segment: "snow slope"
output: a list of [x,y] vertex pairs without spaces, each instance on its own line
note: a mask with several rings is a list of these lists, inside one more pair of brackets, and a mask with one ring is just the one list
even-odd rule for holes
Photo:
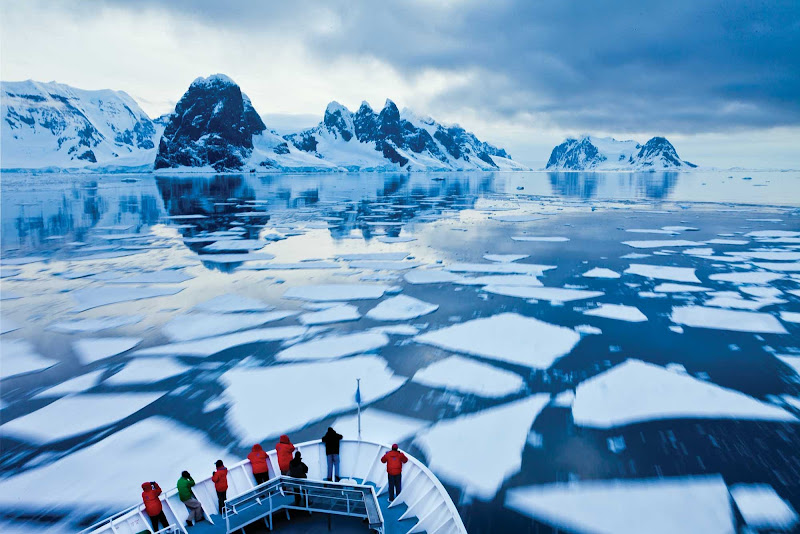
[[665,137],[654,137],[643,145],[631,140],[619,141],[611,137],[602,138],[590,136],[583,136],[579,139],[569,138],[554,148],[546,166],[547,170],[668,170],[677,169],[684,170],[694,168],[697,166],[681,159],[673,146]]

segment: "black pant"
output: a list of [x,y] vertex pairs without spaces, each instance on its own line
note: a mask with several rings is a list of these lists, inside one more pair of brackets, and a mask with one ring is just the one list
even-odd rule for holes
[[263,483],[268,481],[269,477],[268,472],[263,472],[265,473],[254,473],[254,476],[256,481],[256,485],[259,485]]
[[159,530],[159,523],[162,523],[164,528],[168,527],[169,525],[168,521],[163,511],[161,511],[158,515],[154,516],[149,516],[151,521],[152,526],[152,530],[155,532]]
[[218,499],[218,504],[219,514],[222,515],[223,507],[224,509],[224,504],[226,500],[226,496],[227,490],[223,490],[225,491],[216,491]]
[[400,474],[394,475],[388,474],[389,492],[389,500],[393,501],[397,495],[401,492],[401,481],[402,475]]

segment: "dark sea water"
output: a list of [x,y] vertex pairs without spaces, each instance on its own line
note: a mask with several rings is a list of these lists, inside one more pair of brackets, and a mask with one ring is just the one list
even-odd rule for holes
[[[61,440],[25,440],[0,430],[0,518],[16,528],[56,526],[68,530],[81,522],[80,514],[25,495],[11,504],[15,476],[57,461],[146,418],[161,415],[204,434],[208,442],[240,459],[250,448],[227,422],[222,373],[236,366],[293,365],[274,361],[281,342],[251,343],[202,358],[175,358],[193,370],[156,383],[117,386],[103,382],[135,358],[131,351],[84,366],[75,351],[75,341],[85,337],[140,336],[139,349],[169,343],[160,327],[205,300],[230,293],[248,296],[285,310],[300,310],[303,302],[281,298],[288,288],[321,284],[387,284],[401,287],[401,293],[440,306],[435,313],[405,322],[428,331],[507,311],[570,328],[589,324],[603,333],[583,336],[574,349],[546,370],[481,359],[523,377],[525,388],[510,396],[491,398],[408,382],[372,407],[432,422],[475,413],[539,393],[560,393],[631,358],[659,365],[681,364],[689,375],[779,406],[800,417],[784,399],[800,396],[800,377],[775,355],[800,356],[800,324],[783,321],[787,334],[763,334],[686,326],[681,333],[669,329],[671,308],[709,300],[705,293],[671,293],[657,299],[640,296],[664,281],[626,274],[618,279],[585,278],[581,274],[597,266],[621,273],[633,263],[694,268],[701,284],[717,291],[737,291],[737,285],[714,282],[709,275],[733,270],[730,264],[685,253],[677,247],[633,248],[624,241],[746,239],[749,245],[697,244],[719,256],[742,250],[800,252],[800,244],[741,237],[750,232],[766,230],[800,232],[800,173],[699,172],[695,173],[491,173],[201,176],[5,174],[2,178],[2,293],[20,297],[2,301],[2,316],[21,327],[1,337],[29,342],[39,354],[60,362],[47,370],[10,377],[0,382],[0,418],[4,424],[45,407],[59,397],[34,397],[44,389],[89,371],[103,371],[91,393],[167,392],[165,396],[120,422]],[[503,507],[505,492],[512,487],[572,480],[661,477],[721,473],[726,483],[755,482],[768,484],[800,511],[800,423],[719,419],[650,420],[608,430],[575,426],[570,408],[549,405],[536,418],[517,473],[508,478],[493,500],[471,499],[469,489],[444,480],[471,533],[547,531],[543,526]],[[599,290],[604,297],[557,304],[489,293],[476,285],[406,283],[405,271],[351,268],[338,254],[406,252],[425,269],[460,263],[485,263],[484,254],[528,254],[520,262],[557,266],[538,278],[547,286]],[[115,277],[167,270],[191,275],[176,295],[113,304],[76,313],[72,291],[102,286]],[[248,262],[220,263],[202,248],[215,241],[201,236],[234,229],[233,237],[265,240],[262,250],[283,264],[312,260],[341,263],[340,269],[244,270]],[[377,351],[395,374],[405,377],[453,353],[400,336],[391,336],[391,343]],[[58,333],[47,327],[66,319],[142,315],[140,322],[97,333]],[[763,313],[800,312],[800,279],[794,271],[766,286],[780,291],[781,302],[760,308]],[[649,320],[637,323],[582,315],[598,301],[636,306]],[[376,300],[351,301],[363,318],[334,324],[322,334],[357,332],[385,324],[363,317]],[[291,434],[294,443],[317,438],[341,413],[332,413]],[[306,395],[324,395],[325,391],[303,392],[299,383],[296,398],[278,399],[263,391],[264,402],[272,409],[289,410]],[[84,482],[102,487],[113,479],[114,466],[99,466]],[[512,236],[568,237],[558,242],[514,241]],[[673,235],[626,230],[689,226]],[[410,436],[401,445],[424,459],[425,455]],[[119,509],[138,501],[136,483]],[[504,435],[475,435],[474,441],[504,440]],[[298,325],[295,316],[265,326]],[[609,438],[625,443],[623,450],[610,451]],[[632,252],[649,255],[639,259],[622,258]],[[93,508],[90,517],[115,510]],[[414,238],[406,242],[384,242],[386,238]],[[279,433],[262,436],[271,445]]]

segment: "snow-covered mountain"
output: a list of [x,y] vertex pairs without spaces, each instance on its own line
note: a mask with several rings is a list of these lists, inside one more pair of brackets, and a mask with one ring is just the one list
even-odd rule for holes
[[524,166],[514,162],[504,150],[478,140],[475,135],[458,126],[446,127],[427,117],[423,118],[406,109],[400,112],[394,102],[387,100],[382,110],[377,114],[366,101],[355,113],[337,102],[332,102],[328,105],[321,123],[315,127],[298,133],[285,136],[294,146],[327,162],[353,170],[395,170],[400,169],[412,171],[435,170],[525,170]]
[[584,136],[579,139],[569,138],[554,148],[546,166],[547,170],[667,170],[696,168],[695,164],[680,159],[673,145],[665,137],[653,137],[643,145],[631,140],[621,141],[611,138],[601,138],[589,136]]
[[152,122],[129,95],[121,91],[103,90],[84,90],[53,82],[43,83],[29,80],[20,82],[1,82],[0,112],[2,116],[2,147],[0,151],[0,165],[4,169],[78,169],[113,170],[121,168],[146,168],[152,165],[161,128]]

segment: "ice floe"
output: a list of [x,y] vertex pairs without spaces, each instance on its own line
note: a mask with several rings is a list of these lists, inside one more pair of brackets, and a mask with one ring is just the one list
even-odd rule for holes
[[623,272],[627,274],[633,274],[653,279],[657,279],[691,283],[701,283],[695,274],[695,269],[691,268],[677,267],[643,264],[632,264]]
[[302,261],[291,263],[270,263],[248,264],[238,267],[236,271],[242,271],[251,270],[255,271],[272,270],[301,270],[330,269],[342,269],[342,264],[333,262],[321,261]]
[[[227,416],[227,421],[241,441],[248,444],[298,429],[328,416],[356,408],[355,395],[357,377],[361,379],[361,395],[363,404],[367,404],[391,394],[406,382],[406,378],[394,375],[383,358],[369,355],[324,362],[312,362],[274,366],[263,368],[235,368],[222,375],[221,380],[226,385],[225,396],[232,401]],[[289,400],[291,409],[278,409],[265,411],[264,396],[266,390],[272,398]],[[297,395],[299,388],[316,393],[312,395]]]
[[381,253],[360,253],[344,254],[336,256],[338,259],[350,262],[353,261],[401,261],[409,256],[409,252],[385,252]]
[[[409,438],[415,436],[424,428],[430,425],[429,421],[405,416],[373,408],[369,408],[361,412],[361,438],[367,441],[383,444],[388,447],[395,443],[400,443]],[[358,436],[358,415],[349,415],[338,418],[330,425],[347,439],[353,439]]]
[[401,324],[375,327],[368,329],[369,332],[381,333],[391,335],[411,336],[416,335],[427,326],[427,322],[425,325],[420,325],[416,326],[405,324]]
[[397,321],[408,320],[427,315],[434,312],[439,308],[439,304],[431,304],[406,295],[399,295],[384,300],[367,312],[366,317],[374,320],[385,321]]
[[[151,417],[127,427],[97,443],[90,445],[56,461],[45,462],[37,467],[0,481],[0,503],[5,507],[27,507],[33,509],[60,507],[85,510],[96,508],[124,508],[136,502],[130,488],[138,488],[143,480],[143,466],[147,467],[146,479],[158,481],[163,488],[173,487],[177,468],[190,470],[195,475],[209,471],[209,459],[222,458],[228,465],[239,459],[226,455],[224,447],[211,445],[204,433],[189,428],[173,420],[161,417]],[[87,411],[96,411],[97,406],[86,406]],[[67,414],[67,419],[76,419],[72,414]]]
[[133,275],[125,277],[108,280],[109,283],[118,284],[164,284],[181,283],[196,278],[177,270],[164,270],[162,271],[150,272]]
[[266,253],[247,253],[243,254],[206,254],[200,255],[196,258],[204,262],[224,264],[235,263],[241,263],[249,261],[266,261],[274,259],[274,255]]
[[445,267],[445,270],[452,272],[486,273],[491,274],[523,274],[536,276],[544,274],[544,271],[557,268],[555,266],[518,263],[457,263]]
[[210,299],[195,306],[196,310],[215,313],[231,313],[272,311],[274,307],[256,299],[235,294],[226,294]]
[[21,328],[19,324],[12,320],[6,317],[0,316],[0,335],[15,331]]
[[502,214],[490,216],[490,219],[502,222],[529,222],[546,219],[546,217],[537,215],[527,214]]
[[296,311],[277,310],[279,311],[260,312],[241,314],[209,313],[194,313],[177,316],[164,325],[161,330],[170,341],[185,341],[216,336],[247,329],[296,315]]
[[736,531],[728,490],[721,475],[702,477],[611,480],[600,480],[538,485],[510,489],[506,494],[505,507],[560,529],[572,531],[611,534],[671,534],[679,532],[686,534],[731,534]]
[[132,385],[156,383],[184,373],[192,368],[182,364],[170,358],[162,358],[160,359],[152,359],[134,360],[126,364],[122,370],[105,380],[103,384],[114,385]]
[[54,386],[48,388],[36,394],[33,398],[40,398],[53,397],[81,393],[95,386],[105,372],[104,368],[69,379]]
[[661,283],[653,288],[653,291],[659,293],[676,293],[699,292],[709,292],[714,290],[707,287],[685,284],[673,283]]
[[382,297],[389,287],[385,285],[371,284],[321,284],[323,285],[303,286],[289,288],[284,294],[283,298],[316,302],[362,300],[375,299]]
[[654,248],[683,247],[691,247],[704,244],[704,242],[681,240],[643,240],[641,241],[625,241],[624,244],[633,248],[643,249]]
[[557,302],[561,303],[598,297],[605,294],[601,291],[594,291],[563,288],[543,287],[519,286],[487,285],[482,290],[494,294],[529,299],[546,300],[552,302]]
[[353,321],[360,319],[361,317],[357,307],[349,304],[339,304],[319,311],[309,313],[305,313],[299,316],[298,320],[303,324],[308,325],[313,325],[328,324],[340,322]]
[[145,348],[135,352],[133,356],[182,356],[207,357],[231,348],[252,343],[269,342],[286,340],[300,337],[308,333],[308,328],[304,326],[286,326],[284,327],[271,327],[249,330],[221,336],[192,341],[181,342]]
[[503,313],[486,318],[476,319],[419,335],[414,338],[417,342],[434,346],[450,351],[464,353],[535,368],[547,368],[557,359],[570,352],[580,340],[580,335],[571,329],[512,313]]
[[766,238],[795,237],[800,237],[800,232],[796,231],[774,230],[762,230],[758,231],[752,231],[744,235],[747,237]]
[[544,285],[536,276],[528,275],[515,275],[488,275],[470,278],[462,278],[454,283],[461,285],[491,285],[514,286],[521,286],[540,287]]
[[800,312],[795,312],[781,311],[780,316],[781,320],[791,323],[800,323]]
[[130,350],[137,346],[142,340],[142,338],[134,337],[109,337],[107,338],[85,338],[77,340],[73,342],[73,348],[81,363],[85,365],[121,354]]
[[492,500],[506,479],[520,471],[522,460],[522,452],[525,448],[529,430],[537,416],[550,400],[550,394],[537,394],[528,398],[453,419],[440,421],[418,435],[414,442],[425,454],[429,467],[440,479],[463,489],[466,494],[482,500]]
[[202,251],[213,252],[223,252],[246,251],[261,249],[266,245],[266,241],[245,239],[222,239],[203,247]]
[[579,325],[574,328],[576,332],[587,335],[601,335],[602,331],[601,329],[591,325],[582,324],[584,325]]
[[522,242],[566,242],[570,240],[569,238],[561,236],[512,236],[511,239],[515,241]]
[[770,314],[747,311],[740,311],[714,307],[698,306],[672,307],[671,320],[675,323],[687,326],[743,332],[787,334],[787,332],[777,318]]
[[773,487],[767,484],[737,484],[730,487],[730,493],[747,526],[758,531],[765,530],[790,531],[800,520],[797,514],[791,506],[777,494]]
[[794,369],[797,374],[800,375],[800,356],[784,355],[776,355],[777,358],[787,365]]
[[61,321],[50,324],[47,328],[52,331],[69,334],[76,333],[96,333],[105,330],[136,324],[142,321],[144,317],[140,315],[133,315],[131,316],[122,316],[89,318]]
[[457,281],[462,278],[458,275],[449,272],[440,270],[424,270],[416,269],[405,274],[404,278],[408,283],[416,285],[421,284],[429,284],[448,283]]
[[331,359],[373,351],[383,347],[389,343],[389,339],[384,333],[370,332],[358,332],[349,334],[334,334],[295,344],[279,352],[275,356],[276,361],[290,361],[314,359]]
[[0,338],[0,353],[2,356],[2,363],[0,366],[0,379],[4,379],[15,376],[45,370],[59,363],[58,360],[43,357],[37,352],[31,343],[25,340]]
[[0,430],[3,434],[34,443],[49,443],[101,429],[128,417],[161,398],[164,393],[126,393],[124,394],[89,394],[62,398],[38,410],[0,425]]
[[73,311],[80,312],[85,311],[90,309],[107,305],[157,297],[175,295],[184,289],[177,287],[107,287],[90,287],[76,290],[70,293],[77,304]]
[[508,263],[517,261],[529,257],[529,255],[525,254],[487,254],[482,257],[488,261],[503,263]]
[[395,237],[387,236],[378,236],[377,240],[384,243],[402,243],[416,241],[416,238],[409,236],[399,236]]
[[584,315],[594,316],[631,322],[643,322],[649,320],[637,307],[617,304],[601,303],[597,308],[591,309],[583,312]]
[[766,269],[771,271],[784,272],[800,272],[800,262],[754,262],[754,265],[759,268]]
[[621,275],[615,271],[605,268],[601,268],[597,267],[599,268],[594,268],[582,274],[583,277],[594,278],[612,279],[616,279],[621,277]]
[[709,275],[709,279],[716,281],[728,282],[738,284],[750,284],[761,285],[768,284],[776,280],[785,278],[785,275],[766,272],[732,272],[728,273],[718,273]]
[[659,366],[631,359],[579,384],[576,390],[576,399],[572,409],[575,425],[600,428],[611,428],[652,420],[697,418],[787,421],[797,421],[794,416],[782,409],[739,392],[721,387],[682,373],[677,373]]
[[787,302],[783,299],[769,298],[745,299],[740,296],[732,296],[718,295],[704,302],[702,305],[721,308],[731,308],[735,309],[756,311],[766,306]]
[[417,371],[412,378],[413,382],[435,388],[458,391],[462,393],[478,395],[485,397],[503,397],[520,391],[524,385],[522,377],[515,373],[498,368],[488,364],[459,356],[451,356],[433,363]]

